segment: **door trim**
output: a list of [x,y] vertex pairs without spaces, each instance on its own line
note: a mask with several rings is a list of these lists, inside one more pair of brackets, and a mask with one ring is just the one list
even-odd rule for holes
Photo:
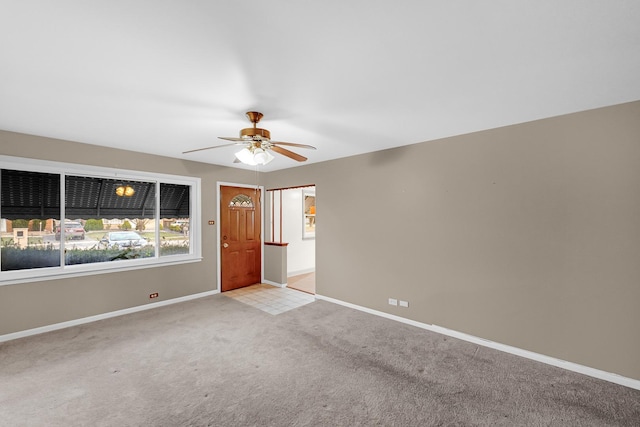
[[[221,186],[229,186],[233,187],[255,189],[256,185],[241,184],[228,182],[218,181],[216,187],[216,250],[217,268],[217,291],[221,293],[221,254],[220,247],[221,243],[220,238],[220,220],[221,214],[220,210],[221,192]],[[264,284],[264,204],[264,186],[256,186],[260,190],[261,198],[260,208],[261,222],[260,245],[261,257],[261,266],[260,279]]]

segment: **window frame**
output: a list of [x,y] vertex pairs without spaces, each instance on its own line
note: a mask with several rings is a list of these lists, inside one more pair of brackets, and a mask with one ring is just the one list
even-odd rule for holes
[[[156,191],[154,220],[156,224],[155,231],[155,253],[153,257],[133,259],[115,263],[106,262],[66,265],[20,270],[0,271],[0,286],[39,281],[92,275],[197,262],[202,261],[201,248],[201,181],[200,177],[192,177],[159,173],[129,170],[25,158],[0,155],[0,169],[20,170],[41,173],[52,173],[60,175],[60,219],[65,218],[65,204],[66,176],[72,175],[123,180],[154,182]],[[159,244],[160,236],[159,224],[160,220],[160,186],[162,184],[186,185],[190,187],[190,197],[189,253],[160,256]],[[65,252],[61,250],[61,263]],[[2,216],[2,209],[0,205],[0,219]]]

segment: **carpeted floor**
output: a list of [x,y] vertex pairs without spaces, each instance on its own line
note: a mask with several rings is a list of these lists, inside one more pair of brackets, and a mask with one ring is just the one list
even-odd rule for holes
[[638,426],[640,415],[640,391],[573,373],[326,302],[317,301],[275,316],[232,299],[222,294],[0,344],[0,426],[440,426],[444,425],[563,426]]

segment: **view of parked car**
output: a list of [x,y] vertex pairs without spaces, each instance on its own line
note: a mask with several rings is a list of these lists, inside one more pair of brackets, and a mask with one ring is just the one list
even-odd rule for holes
[[[65,239],[69,240],[74,239],[85,240],[85,231],[84,227],[80,222],[72,221],[64,221],[64,229]],[[55,239],[60,241],[61,237],[61,226],[57,226],[55,233]]]
[[100,246],[109,248],[113,248],[115,247],[120,249],[133,248],[139,248],[147,245],[149,242],[134,231],[115,231],[106,233],[104,237],[100,241]]

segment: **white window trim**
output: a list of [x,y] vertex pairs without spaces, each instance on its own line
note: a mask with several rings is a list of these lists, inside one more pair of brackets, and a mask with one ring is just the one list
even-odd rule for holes
[[[154,257],[134,259],[116,263],[92,263],[55,267],[6,271],[0,271],[0,286],[39,281],[92,275],[188,263],[201,261],[201,178],[193,177],[119,169],[24,158],[0,155],[0,169],[7,169],[67,175],[75,175],[127,180],[143,180],[171,184],[187,185],[191,187],[190,204],[190,254],[174,255],[160,257],[157,244]],[[159,215],[155,217],[156,223],[156,241],[158,241],[159,231],[158,223]],[[61,203],[64,199],[64,180],[61,179]],[[159,212],[160,197],[156,197],[156,212]],[[63,207],[60,215],[64,215]],[[2,214],[0,205],[0,218]]]

